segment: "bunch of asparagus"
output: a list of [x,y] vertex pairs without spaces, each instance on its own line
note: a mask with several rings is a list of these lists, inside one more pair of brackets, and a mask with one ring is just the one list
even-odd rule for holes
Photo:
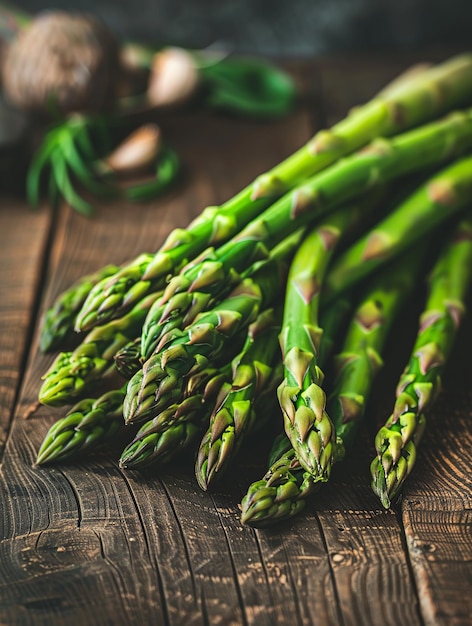
[[124,469],[158,468],[181,454],[194,455],[196,480],[203,490],[210,489],[237,464],[242,448],[255,436],[273,445],[265,475],[251,484],[241,503],[243,523],[261,526],[296,515],[349,451],[366,411],[377,371],[388,358],[385,341],[414,292],[425,300],[410,358],[400,378],[392,413],[378,432],[372,447],[372,487],[386,508],[395,500],[414,464],[418,446],[464,311],[472,276],[472,107],[472,55],[465,54],[413,74],[407,73],[331,128],[318,132],[306,145],[220,206],[207,208],[185,229],[174,230],[156,253],[144,254],[120,267],[106,267],[64,292],[44,318],[40,341],[43,349],[59,349],[63,341],[79,332],[80,344],[73,350],[60,352],[42,382],[39,401],[52,406],[75,405],[49,431],[37,456],[39,466],[75,458],[110,440],[119,430],[132,433],[119,461]]

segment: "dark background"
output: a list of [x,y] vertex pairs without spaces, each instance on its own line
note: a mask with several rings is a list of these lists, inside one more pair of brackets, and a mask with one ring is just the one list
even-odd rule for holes
[[199,48],[213,46],[239,52],[300,57],[347,51],[360,52],[413,51],[417,48],[452,46],[469,49],[472,36],[472,0],[240,0],[99,0],[83,0],[75,3],[70,0],[58,0],[52,5],[36,0],[24,0],[14,5],[35,12],[47,8],[78,8],[92,12],[99,16],[119,35],[158,45],[171,44]]

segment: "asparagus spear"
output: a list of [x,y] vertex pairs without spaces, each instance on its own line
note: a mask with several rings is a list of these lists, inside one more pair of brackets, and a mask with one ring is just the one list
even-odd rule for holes
[[383,263],[401,252],[459,211],[472,201],[472,156],[466,156],[446,166],[436,173],[404,200],[371,230],[358,240],[336,260],[326,281],[324,297],[328,302],[342,291],[363,278]]
[[[115,317],[121,317],[111,315],[109,311],[114,311],[119,306],[123,305],[120,312],[124,312],[136,304],[149,293],[148,285],[140,282],[140,278],[154,256],[149,253],[142,253],[129,264],[123,266],[112,276],[99,282],[93,286],[76,318],[75,327],[76,332],[89,330],[95,326],[103,324]],[[101,294],[100,301],[91,309],[88,304],[94,293]],[[83,323],[84,315],[84,307],[88,307],[87,316],[87,323]]]
[[120,460],[120,466],[129,469],[143,469],[152,465],[162,465],[170,461],[181,452],[195,442],[223,384],[229,380],[230,372],[230,366],[220,368],[208,367],[187,376],[185,380],[181,398],[178,403],[171,404],[160,413],[143,424],[132,441],[123,451]]
[[128,388],[124,404],[124,416],[127,423],[148,419],[163,410],[170,402],[180,397],[181,393],[182,377],[192,370],[197,371],[224,355],[230,362],[234,354],[229,351],[239,344],[234,340],[243,333],[246,337],[248,327],[256,318],[260,310],[270,306],[273,298],[277,295],[286,270],[283,260],[274,258],[262,265],[252,277],[244,279],[226,298],[184,330],[175,329],[165,337],[164,349],[155,353],[144,363],[143,368],[132,377],[128,384]]
[[73,334],[76,315],[83,304],[91,288],[101,280],[114,274],[118,271],[118,267],[114,265],[107,265],[96,272],[81,278],[70,287],[59,295],[51,306],[44,314],[40,331],[39,344],[41,352],[48,352],[56,349]]
[[324,375],[318,364],[318,355],[322,331],[318,322],[319,298],[327,267],[339,241],[349,224],[352,214],[348,205],[344,210],[336,212],[325,222],[308,234],[293,259],[288,277],[280,342],[284,366],[284,379],[278,389],[277,394],[282,411],[285,431],[302,466],[310,473],[315,482],[329,480],[335,436],[331,421],[325,410],[326,398],[322,386]]
[[472,99],[472,55],[460,55],[422,73],[417,80],[404,81],[403,86],[386,93],[358,107],[330,129],[321,130],[304,146],[266,173],[261,175],[251,184],[219,207],[208,207],[185,229],[177,229],[171,232],[165,242],[148,262],[133,261],[114,276],[101,282],[92,289],[78,317],[76,326],[78,330],[88,330],[95,324],[120,315],[147,292],[162,288],[168,275],[177,271],[209,246],[216,246],[232,237],[269,205],[302,181],[365,145],[375,137],[395,135],[409,128],[420,125],[456,108],[469,105]]
[[364,296],[358,307],[348,328],[341,351],[334,358],[336,373],[328,399],[328,410],[336,430],[336,460],[342,460],[346,452],[351,446],[365,413],[366,405],[378,370],[383,366],[385,342],[393,324],[413,292],[424,264],[426,245],[422,244],[410,250],[379,274],[375,275],[364,291]]
[[219,399],[211,413],[209,426],[202,439],[198,451],[195,469],[198,484],[205,490],[222,474],[238,451],[247,433],[251,432],[256,419],[258,398],[270,382],[274,368],[274,361],[278,351],[278,343],[277,339],[280,328],[275,309],[266,309],[249,327],[247,339],[240,354],[233,360],[231,380],[224,389],[223,397]]
[[416,460],[416,451],[426,424],[426,414],[433,404],[441,388],[441,378],[456,336],[458,327],[465,310],[464,302],[472,281],[472,218],[470,214],[459,223],[451,238],[445,244],[429,277],[429,291],[424,311],[420,316],[418,332],[410,358],[398,383],[393,412],[378,431],[375,440],[377,455],[371,463],[372,487],[385,508],[389,508],[393,499],[399,494],[405,480],[412,470]]
[[262,259],[269,257],[269,250],[263,245],[257,246],[255,251],[251,241],[248,247],[243,240],[240,245],[231,239],[229,244],[218,250],[208,250],[202,260],[185,268],[170,280],[161,299],[152,307],[143,325],[141,355],[143,359],[149,358],[153,352],[162,348],[160,340],[175,328],[183,329],[194,321],[198,314],[210,308],[213,303],[228,294],[241,280],[241,271]]
[[[343,460],[346,449],[351,445],[364,414],[367,401],[377,372],[383,363],[382,354],[386,338],[394,321],[413,290],[424,256],[421,251],[415,248],[407,255],[399,259],[394,266],[379,274],[368,284],[348,326],[342,348],[335,358],[337,369],[328,401],[327,408],[336,432],[336,444],[332,462]],[[303,509],[306,499],[316,491],[320,483],[302,466],[294,448],[280,436],[271,455],[275,457],[262,480],[252,483],[241,503],[243,523],[255,526],[264,526],[293,517]]]
[[58,355],[45,375],[39,393],[39,401],[44,404],[52,406],[61,406],[82,395],[94,384],[104,376],[111,374],[115,371],[114,357],[117,351],[138,335],[147,312],[158,294],[148,294],[124,317],[95,328],[86,335],[80,345],[71,352],[62,352]]
[[111,439],[123,425],[122,414],[122,407],[125,389],[123,388],[118,390],[109,391],[96,398],[83,399],[73,406],[66,416],[55,422],[48,432],[38,452],[36,464],[42,465],[60,462],[83,455],[87,451]]
[[269,463],[269,468],[263,478],[251,484],[241,502],[241,520],[243,524],[258,527],[264,527],[291,518],[299,513],[305,506],[307,497],[317,491],[321,483],[313,481],[311,474],[302,468],[294,450],[286,436],[282,434],[274,441],[273,455],[275,459]]
[[[319,489],[321,483],[313,481],[310,473],[301,466],[299,461],[288,437],[283,431],[274,440],[268,460],[268,469],[263,478],[252,483],[249,487],[241,502],[241,517],[242,523],[253,526],[264,526],[293,517],[303,509],[307,498]],[[323,331],[320,343],[319,354],[319,363],[323,368],[331,354],[335,344],[335,338],[343,324],[344,319],[351,308],[349,300],[344,296],[328,309],[322,312],[320,316]]]
[[[293,293],[289,286],[286,296],[286,330],[290,329],[293,335],[300,326],[308,326],[308,349],[313,350],[312,333],[319,339],[316,351],[319,363],[325,362],[334,344],[334,337],[350,307],[345,298],[335,304],[324,317],[325,321],[322,327],[317,327],[319,294],[326,269],[342,235],[346,235],[356,222],[353,216],[360,208],[348,205],[328,218],[315,228],[299,250],[292,263],[289,278],[289,285],[293,286]],[[275,442],[268,470],[263,479],[252,484],[241,502],[243,523],[259,525],[291,517],[303,509],[305,498],[318,488],[319,481],[313,479],[312,473],[304,469],[300,463],[290,439],[283,433]],[[322,373],[320,368],[317,372],[320,384]],[[316,358],[312,352],[313,364]],[[281,339],[282,347],[285,340]]]
[[142,367],[140,345],[141,347],[141,338],[140,336],[129,342],[116,352],[114,358],[115,366],[118,373],[128,380]]
[[[302,421],[297,428],[297,419],[292,426],[290,416],[297,401],[292,400],[305,384],[309,387],[309,378],[312,377],[311,391],[319,396],[311,398],[321,406],[317,418],[313,412],[310,419],[320,421],[330,429],[329,418],[323,411],[325,397],[320,387],[324,375],[316,363],[320,349],[320,342],[323,332],[317,325],[319,296],[327,266],[334,253],[342,235],[346,236],[357,222],[355,214],[362,215],[361,208],[367,209],[361,205],[352,207],[348,205],[330,216],[315,229],[298,252],[293,262],[289,278],[289,286],[286,296],[286,309],[284,319],[284,331],[281,337],[281,344],[284,355],[292,352],[292,356],[284,357],[284,361],[295,370],[287,372],[288,376],[279,389],[279,399],[282,405],[288,437],[298,454],[304,453],[308,459],[312,454],[310,443],[321,455],[320,435],[316,429],[308,436],[308,440],[304,442],[301,436]],[[322,344],[326,345],[333,342],[327,337],[334,334],[348,308],[344,299],[331,314],[327,326],[330,331]],[[299,412],[300,420],[305,419],[306,435],[310,428],[307,408],[299,395],[298,400],[301,409]],[[294,454],[289,450],[286,466],[291,469],[300,465],[298,458],[294,459]],[[363,200],[369,210],[375,207],[376,195]],[[302,337],[299,332],[300,323],[304,324],[305,333]],[[296,384],[297,391],[289,387],[289,381]],[[276,475],[280,476],[282,461],[277,468]],[[303,479],[304,488],[308,489],[309,482]],[[314,463],[312,458],[309,472],[313,472]],[[302,347],[296,343],[302,338]],[[302,371],[296,372],[300,365]],[[330,351],[323,348],[326,354]],[[308,378],[303,380],[306,373]]]

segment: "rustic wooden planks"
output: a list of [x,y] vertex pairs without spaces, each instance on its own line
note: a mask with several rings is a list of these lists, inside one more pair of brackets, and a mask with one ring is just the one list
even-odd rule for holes
[[185,226],[205,205],[219,203],[307,140],[317,126],[339,120],[347,108],[372,95],[410,62],[405,59],[349,61],[340,59],[302,66],[299,79],[310,84],[305,92],[318,97],[287,120],[264,124],[200,114],[168,116],[163,122],[166,135],[188,168],[182,186],[159,201],[133,207],[125,202],[99,205],[94,220],[86,219],[63,207],[52,230],[49,211],[33,213],[17,200],[14,213],[7,204],[0,210],[0,345],[3,349],[0,410],[0,440],[5,446],[0,469],[0,624],[43,625],[105,624],[298,626],[316,624],[406,624],[465,624],[470,610],[466,591],[470,581],[470,467],[472,444],[468,425],[471,372],[464,339],[447,390],[433,416],[415,472],[396,511],[385,512],[370,491],[368,466],[373,450],[371,432],[388,409],[393,385],[381,377],[371,413],[372,423],[364,429],[356,452],[334,471],[332,480],[294,521],[272,529],[255,531],[240,525],[237,505],[249,481],[259,477],[264,467],[259,449],[246,456],[237,476],[211,494],[200,492],[192,475],[192,458],[161,473],[122,472],[116,462],[127,436],[112,447],[78,463],[45,469],[34,468],[34,456],[49,426],[64,410],[35,406],[41,375],[54,357],[37,353],[35,302],[42,313],[56,295],[77,278],[109,262],[120,263],[158,247],[173,226]]
[[402,518],[408,550],[416,580],[421,604],[421,609],[426,624],[433,624],[465,626],[470,623],[472,612],[472,599],[470,593],[472,582],[472,514],[472,484],[470,473],[472,462],[472,436],[470,426],[472,399],[471,389],[472,371],[470,366],[469,349],[472,338],[472,327],[469,316],[460,332],[453,356],[455,366],[450,368],[445,378],[444,391],[430,419],[418,457],[417,466],[404,490],[402,506]]
[[41,287],[42,264],[47,244],[51,221],[50,212],[44,207],[38,210],[33,210],[27,207],[24,202],[14,197],[3,197],[0,202],[0,230],[1,270],[0,291],[0,417],[0,459],[10,425],[23,362],[29,351],[27,342],[36,307],[36,297]]

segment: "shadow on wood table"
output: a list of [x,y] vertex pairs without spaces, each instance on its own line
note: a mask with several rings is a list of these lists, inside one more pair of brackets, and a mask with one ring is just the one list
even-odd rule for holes
[[[150,624],[155,625],[359,625],[468,624],[471,613],[472,552],[470,528],[472,446],[470,424],[472,373],[468,349],[472,338],[471,319],[465,321],[443,392],[431,416],[416,466],[395,511],[384,511],[369,487],[369,461],[373,454],[372,432],[390,407],[393,390],[386,377],[381,378],[369,411],[373,423],[361,433],[359,444],[349,459],[334,469],[332,480],[295,520],[270,529],[256,531],[240,524],[238,504],[250,481],[260,478],[264,463],[262,451],[255,446],[243,456],[237,474],[215,492],[203,493],[194,482],[191,458],[160,472],[125,472],[118,467],[118,444],[76,463],[47,468],[34,467],[37,450],[49,427],[65,411],[36,405],[40,379],[54,358],[37,350],[37,323],[46,306],[76,279],[108,263],[120,263],[156,249],[173,227],[186,225],[203,207],[223,201],[304,143],[315,130],[340,118],[350,106],[364,101],[411,62],[411,58],[329,59],[292,66],[298,77],[309,84],[308,100],[288,119],[264,124],[205,115],[168,117],[164,130],[186,164],[187,172],[182,186],[159,200],[136,206],[122,202],[101,204],[94,219],[87,219],[62,206],[56,217],[46,205],[34,212],[16,198],[2,198],[0,206],[0,461],[0,624],[33,626]],[[396,337],[389,350],[402,352]]]

